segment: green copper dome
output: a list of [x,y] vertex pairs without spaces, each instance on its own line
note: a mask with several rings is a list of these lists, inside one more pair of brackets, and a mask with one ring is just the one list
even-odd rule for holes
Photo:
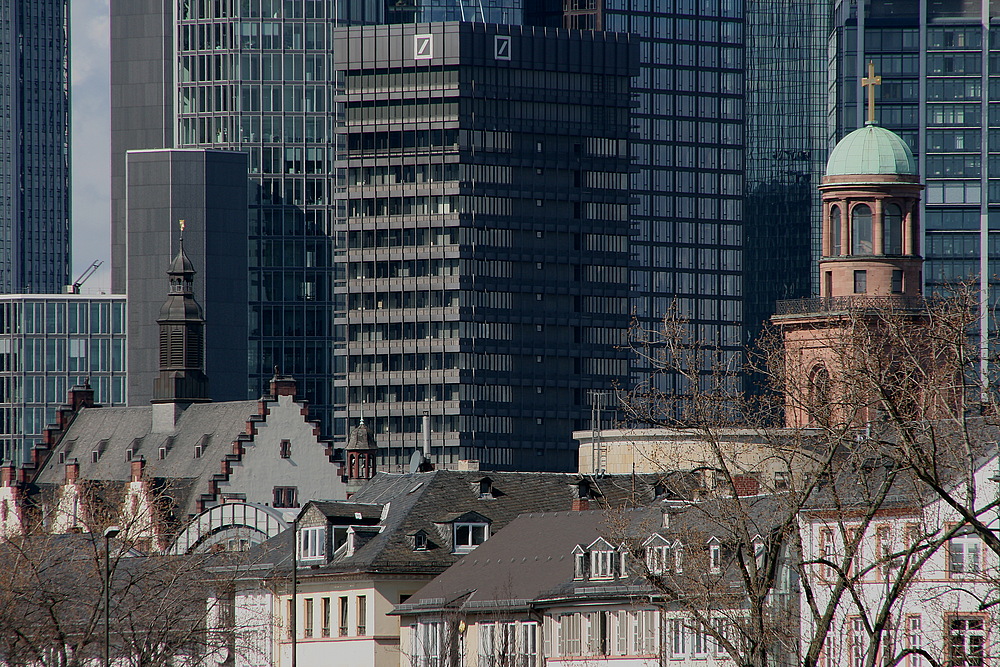
[[891,131],[873,124],[869,124],[864,127],[851,132],[836,145],[829,158],[826,171],[826,176],[857,175],[917,175],[916,164],[910,149],[898,135]]

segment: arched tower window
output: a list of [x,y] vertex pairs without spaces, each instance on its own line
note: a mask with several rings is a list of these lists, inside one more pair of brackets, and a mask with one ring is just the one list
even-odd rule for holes
[[842,254],[841,233],[841,211],[839,206],[832,206],[830,213],[830,252],[831,256],[839,256]]
[[810,376],[810,388],[809,405],[811,413],[811,421],[820,425],[828,425],[830,420],[830,378],[829,373],[823,365],[816,366]]
[[895,204],[887,204],[883,209],[883,253],[887,255],[899,255],[903,254],[903,246],[902,242],[903,236],[903,217],[901,208]]
[[873,251],[873,241],[872,210],[867,204],[857,204],[851,211],[851,224],[852,230],[851,241],[852,245],[851,250],[851,255],[870,255]]

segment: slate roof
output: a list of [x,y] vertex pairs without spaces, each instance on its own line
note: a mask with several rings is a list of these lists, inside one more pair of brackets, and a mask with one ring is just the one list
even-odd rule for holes
[[[40,487],[62,485],[65,479],[65,468],[57,461],[76,459],[80,466],[79,479],[89,481],[128,481],[131,476],[131,465],[126,451],[132,448],[134,456],[143,456],[146,462],[146,478],[169,481],[179,515],[196,514],[197,491],[206,491],[210,477],[219,472],[220,463],[232,450],[232,443],[247,431],[247,423],[258,410],[258,400],[228,402],[191,404],[178,418],[175,431],[168,433],[152,433],[152,406],[82,408],[35,477],[34,483]],[[203,451],[201,458],[194,457],[196,445],[202,445]],[[161,446],[167,448],[165,459],[158,459]],[[101,451],[98,461],[93,462],[92,453],[95,449]]]
[[[627,534],[639,543],[656,533],[693,547],[695,542],[717,537],[722,543],[733,544],[733,518],[739,510],[743,515],[749,539],[769,536],[784,515],[779,510],[780,497],[762,496],[718,500],[637,508],[623,512],[591,511],[534,513],[522,515],[485,543],[447,569],[395,610],[396,614],[416,614],[457,606],[469,611],[498,609],[513,610],[554,604],[567,599],[631,599],[657,597],[657,591],[641,576],[635,575],[607,580],[587,579],[574,580],[573,550],[578,545],[586,547],[602,536],[614,543],[616,535]],[[736,576],[726,577],[735,594],[741,585]],[[665,510],[670,514],[669,527],[662,527],[662,515]]]
[[607,529],[608,515],[602,511],[570,511],[522,514],[504,529],[439,575],[396,609],[399,614],[418,611],[424,608],[439,608],[459,599],[465,607],[525,607],[540,594],[563,582],[572,581],[574,573],[573,548],[578,544],[589,544]]
[[[340,574],[361,572],[407,574],[422,576],[437,574],[460,558],[462,554],[452,553],[451,521],[468,513],[475,513],[489,520],[491,534],[496,533],[520,514],[544,511],[568,511],[578,497],[578,484],[582,478],[575,474],[521,472],[436,470],[427,472],[401,474],[379,473],[345,503],[326,501],[314,504],[329,516],[343,513],[351,503],[378,507],[385,517],[380,523],[382,530],[362,545],[351,555],[339,552],[325,564],[310,567],[309,574]],[[632,478],[627,479],[603,478],[591,485],[598,497],[593,500],[594,505],[649,503],[652,499],[652,487],[639,482],[633,494]],[[479,483],[485,476],[492,481],[494,496],[487,498],[480,497]],[[421,531],[428,535],[428,549],[414,550],[412,536]],[[286,562],[287,558],[273,553],[269,556],[274,563]],[[268,542],[278,543],[282,535]],[[284,549],[289,549],[290,542],[286,539]],[[275,545],[262,547],[273,551]]]

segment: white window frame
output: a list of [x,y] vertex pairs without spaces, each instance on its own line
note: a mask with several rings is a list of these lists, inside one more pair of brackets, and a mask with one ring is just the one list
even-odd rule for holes
[[[463,553],[472,551],[478,546],[486,541],[490,536],[490,528],[488,523],[482,522],[457,522],[453,524],[453,551],[456,553]],[[460,542],[459,535],[461,530],[467,530],[468,539]],[[477,541],[477,532],[481,532],[481,539]]]
[[[907,649],[919,649],[923,648],[922,620],[920,615],[910,615],[906,617],[906,636],[905,640]],[[924,659],[920,654],[912,653],[908,653],[906,660],[906,667],[924,667]]]
[[299,560],[320,560],[325,558],[326,540],[326,528],[322,526],[318,527],[299,528]]
[[721,545],[716,542],[709,543],[709,570],[711,574],[721,574],[722,569]]
[[615,575],[615,562],[617,554],[614,550],[608,549],[595,549],[590,552],[590,579],[612,579]]
[[949,541],[947,551],[947,568],[948,576],[952,578],[978,577],[982,567],[982,542],[978,534],[971,532],[967,533],[953,536]]
[[687,627],[684,619],[678,618],[672,618],[668,620],[670,632],[670,654],[672,659],[677,660],[683,659],[688,656],[687,635]]

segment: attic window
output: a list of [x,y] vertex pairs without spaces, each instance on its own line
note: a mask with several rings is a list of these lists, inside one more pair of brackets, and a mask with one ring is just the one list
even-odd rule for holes
[[280,457],[283,459],[289,459],[291,455],[291,444],[290,440],[286,439],[282,439],[280,442]]
[[454,542],[454,552],[467,552],[471,551],[484,542],[488,537],[489,526],[485,523],[455,523],[453,528]]
[[97,463],[99,461],[100,457],[100,451],[98,450],[93,450],[92,453],[92,461],[93,463]]
[[573,551],[574,559],[574,579],[586,579],[588,572],[588,564],[589,560],[588,555],[582,547],[578,545]]
[[479,489],[479,499],[493,499],[494,497],[492,482],[490,478],[484,478],[478,481]]
[[130,462],[133,458],[134,454],[134,450],[132,449],[127,449],[125,453],[126,457],[126,462]]
[[194,451],[194,458],[201,458],[203,453],[203,446],[199,444],[195,446]]
[[713,543],[709,545],[709,554],[710,574],[721,574],[721,545],[717,543]]
[[421,531],[414,534],[413,547],[414,551],[426,551],[428,548],[428,543],[427,534]]
[[616,571],[617,560],[615,551],[610,549],[596,549],[590,552],[592,579],[605,579],[614,578]]
[[301,528],[300,535],[300,559],[305,560],[314,560],[324,558],[325,554],[326,531],[325,527]]
[[59,452],[58,457],[58,463],[62,464],[65,463],[66,459],[66,453],[64,452]]
[[164,460],[166,457],[167,452],[167,448],[165,447],[160,447],[158,450],[158,456],[159,460]]

